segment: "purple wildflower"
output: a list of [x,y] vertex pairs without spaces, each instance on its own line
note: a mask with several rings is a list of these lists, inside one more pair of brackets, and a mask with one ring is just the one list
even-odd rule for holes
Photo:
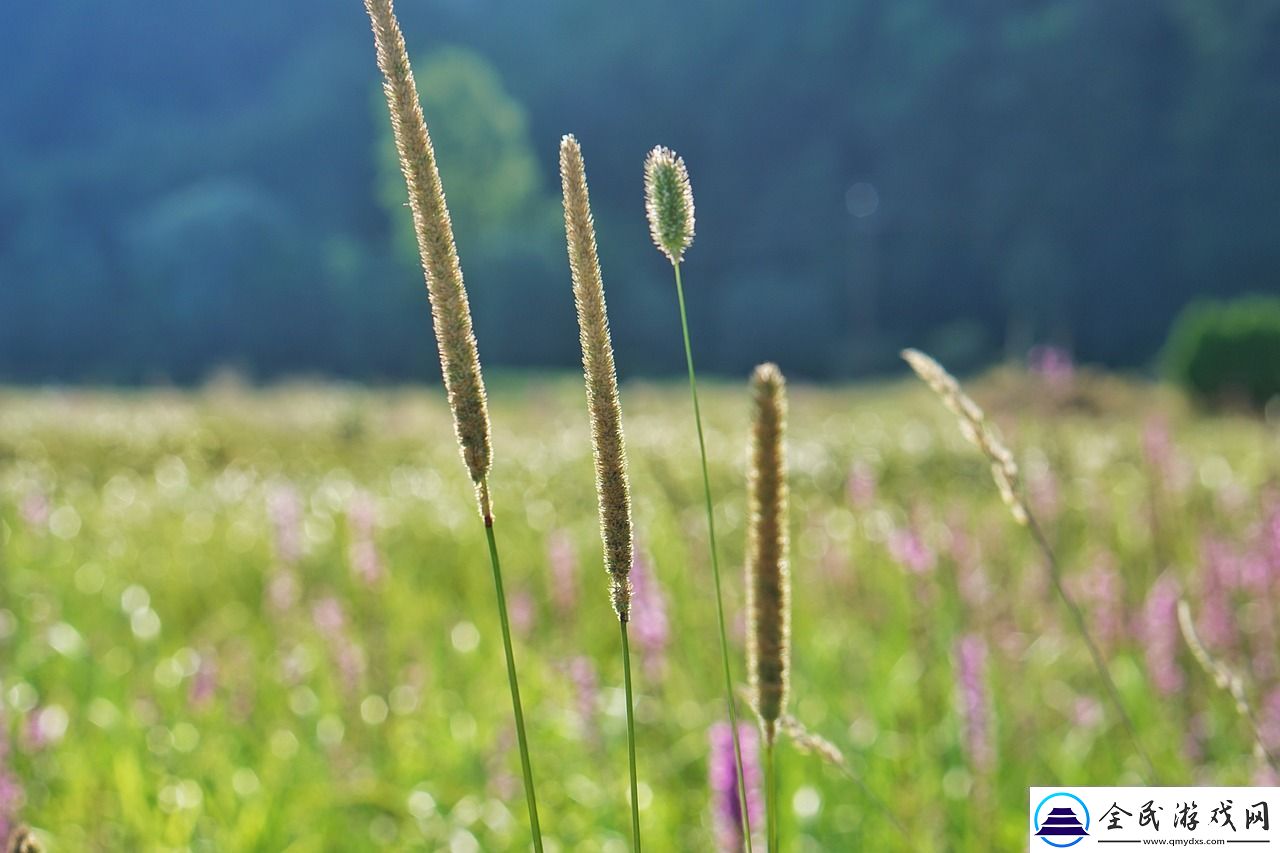
[[512,626],[517,634],[526,637],[532,634],[536,621],[536,605],[533,597],[526,589],[518,589],[510,596],[510,618]]
[[16,826],[18,813],[25,800],[25,794],[19,778],[10,771],[7,764],[10,748],[6,725],[2,713],[0,713],[0,839],[7,839]]
[[[718,722],[710,728],[709,780],[712,804],[712,813],[718,850],[724,853],[740,853],[744,846],[736,765],[731,726],[725,722]],[[739,723],[738,736],[742,756],[748,815],[753,837],[763,829],[762,773],[759,760],[759,740],[756,728],[748,723]]]
[[936,556],[913,527],[899,529],[890,534],[888,545],[890,555],[897,563],[912,573],[918,575],[926,574],[932,571],[936,565]]
[[1280,687],[1272,689],[1263,700],[1260,716],[1259,728],[1262,739],[1269,750],[1274,751],[1280,748]]
[[1027,480],[1028,497],[1036,515],[1042,521],[1054,521],[1061,513],[1063,504],[1059,482],[1050,468],[1046,467],[1029,472]]
[[313,604],[312,613],[313,621],[318,630],[324,635],[331,656],[344,686],[348,692],[354,692],[359,686],[360,680],[365,670],[365,660],[363,648],[346,631],[347,619],[340,602],[336,598],[326,597]]
[[296,488],[289,484],[281,484],[273,488],[267,498],[268,515],[273,528],[275,552],[278,560],[285,565],[295,565],[302,556],[302,546],[301,525],[303,513],[303,505]]
[[327,635],[332,635],[343,630],[346,623],[346,618],[340,602],[335,597],[326,597],[316,602],[312,608],[313,622],[320,631]]
[[1181,689],[1184,683],[1184,676],[1177,659],[1180,642],[1180,631],[1177,620],[1177,605],[1180,595],[1177,581],[1169,573],[1160,576],[1151,587],[1143,608],[1141,634],[1144,642],[1147,665],[1153,683],[1159,692],[1167,696],[1175,693]]
[[1072,712],[1073,723],[1076,727],[1084,729],[1093,729],[1099,727],[1104,722],[1104,717],[1102,704],[1096,698],[1088,696],[1078,696],[1074,702]]
[[60,706],[54,705],[34,710],[27,716],[25,734],[25,744],[28,751],[37,752],[55,745],[61,741],[67,728],[67,714]]
[[47,497],[42,491],[34,490],[27,495],[22,501],[19,508],[19,515],[26,524],[33,529],[42,531],[47,525],[51,510],[51,506]]
[[385,573],[385,569],[376,541],[377,511],[376,504],[372,496],[365,492],[357,492],[350,501],[347,508],[347,520],[350,540],[348,551],[349,564],[354,574],[368,585],[374,585],[381,581]]
[[1032,348],[1028,354],[1028,366],[1031,372],[1044,380],[1052,389],[1059,390],[1070,386],[1074,378],[1075,367],[1071,354],[1061,347],[1043,345]]
[[1263,509],[1260,523],[1252,535],[1253,546],[1249,555],[1249,562],[1242,581],[1254,593],[1264,594],[1280,581],[1280,494],[1268,489],[1261,501]]
[[578,656],[568,662],[566,669],[574,688],[575,706],[582,732],[589,740],[598,741],[599,737],[597,714],[597,699],[599,691],[599,681],[596,668],[589,658]]
[[279,612],[284,612],[292,609],[297,603],[300,597],[300,584],[296,574],[291,568],[281,568],[272,573],[268,581],[266,595],[269,606]]
[[1142,445],[1144,458],[1165,491],[1177,494],[1185,491],[1191,482],[1191,469],[1179,455],[1173,441],[1169,421],[1163,414],[1156,414],[1147,420],[1142,435]]
[[1227,544],[1215,539],[1207,539],[1202,545],[1203,565],[1197,629],[1204,641],[1210,648],[1220,650],[1234,648],[1237,638],[1236,621],[1231,599],[1233,591],[1239,587],[1241,576],[1238,557]]
[[570,538],[564,531],[558,530],[552,533],[548,541],[548,559],[550,564],[552,579],[550,590],[551,601],[556,611],[562,618],[566,618],[575,611],[577,600],[577,562]]
[[848,476],[846,489],[850,503],[856,510],[867,510],[873,506],[876,498],[877,486],[876,472],[870,464],[863,461],[858,461],[851,466]]
[[992,723],[986,681],[987,649],[985,641],[977,634],[966,634],[957,641],[955,654],[957,667],[956,676],[964,722],[964,745],[974,769],[985,773],[993,769],[995,757],[991,731]]
[[1122,639],[1125,627],[1123,583],[1113,555],[1104,551],[1095,560],[1091,569],[1081,577],[1078,584],[1073,584],[1077,597],[1087,608],[1099,642],[1105,646],[1110,646]]
[[669,642],[669,626],[664,595],[648,564],[636,549],[630,576],[633,586],[631,619],[629,625],[630,636],[639,650],[647,677],[654,681],[660,680],[665,670],[666,652]]
[[202,709],[207,707],[212,701],[217,685],[217,667],[211,651],[200,655],[199,661],[188,691],[188,704],[195,709]]

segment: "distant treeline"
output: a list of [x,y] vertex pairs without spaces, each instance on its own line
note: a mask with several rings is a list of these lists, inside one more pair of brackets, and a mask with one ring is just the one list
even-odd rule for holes
[[[1083,360],[1126,366],[1150,364],[1178,308],[1197,296],[1280,291],[1280,0],[950,2],[946,0],[832,0],[800,4],[459,2],[399,2],[435,139],[486,365],[573,366],[579,356],[554,167],[560,134],[573,131],[583,143],[622,375],[680,371],[668,268],[648,244],[641,192],[641,158],[657,142],[675,147],[690,164],[699,235],[686,261],[704,368],[738,375],[766,356],[795,376],[842,377],[888,369],[902,344],[920,345],[960,369],[1043,342],[1068,346]],[[258,377],[315,373],[390,380],[429,376],[438,369],[399,176],[395,173],[366,19],[359,0],[220,0],[216,3],[54,3],[0,3],[0,381],[198,381],[225,365]]]

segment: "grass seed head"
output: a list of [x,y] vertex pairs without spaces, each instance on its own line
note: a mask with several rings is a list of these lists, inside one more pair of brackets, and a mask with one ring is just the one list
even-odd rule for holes
[[991,466],[992,475],[1002,499],[1018,524],[1027,525],[1029,514],[1021,494],[1018,468],[1012,454],[1005,445],[994,425],[988,420],[984,412],[963,390],[955,378],[931,357],[917,350],[907,349],[900,354],[917,375],[938,395],[944,406],[957,417],[962,435],[986,456]]
[[651,151],[645,160],[645,184],[646,210],[652,238],[657,247],[675,264],[680,263],[684,253],[692,243],[695,231],[694,203],[688,173],[683,159],[667,148],[658,146]]
[[754,420],[749,449],[749,533],[746,573],[748,632],[748,665],[753,706],[760,717],[766,742],[773,744],[779,721],[785,712],[789,686],[790,585],[787,530],[788,496],[784,442],[786,419],[785,380],[775,364],[763,364],[757,367],[752,378]]
[[633,535],[626,452],[613,351],[581,147],[573,136],[567,135],[561,140],[560,159],[567,245],[580,333],[583,366],[591,428],[605,569],[609,573],[611,601],[620,621],[629,621],[631,597],[630,571],[632,564]]
[[453,415],[457,439],[485,517],[489,517],[487,490],[481,488],[491,467],[491,440],[486,395],[468,302],[443,189],[430,136],[427,129],[403,37],[390,0],[365,0],[365,7],[371,19],[379,68],[384,76],[383,90],[387,101],[401,167],[405,180],[432,312],[433,324],[440,354],[443,377]]

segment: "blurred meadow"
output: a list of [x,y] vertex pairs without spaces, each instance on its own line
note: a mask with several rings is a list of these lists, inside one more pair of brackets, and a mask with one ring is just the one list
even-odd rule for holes
[[[848,0],[737,8],[661,0],[628,6],[581,0],[399,0],[403,42],[389,0],[222,0],[208,3],[0,2],[0,848],[3,853],[438,851],[657,851],[1025,851],[1028,785],[1280,784],[1280,51],[1280,1]],[[903,368],[933,364],[903,348],[922,349],[958,374],[1012,449],[1011,458],[940,371],[931,380],[955,415]]]
[[[437,393],[297,385],[262,392],[226,384],[190,392],[7,391],[0,399],[0,529],[6,597],[0,608],[5,717],[12,744],[0,787],[54,850],[519,850],[528,842],[490,582],[447,410]],[[1144,772],[1051,592],[1040,557],[995,494],[986,465],[922,386],[794,387],[790,431],[794,598],[792,711],[806,728],[838,745],[872,798],[836,769],[782,741],[781,768],[788,850],[1022,850],[1028,784],[1138,783]],[[1276,427],[1247,418],[1198,418],[1168,392],[1098,376],[1045,377],[1006,369],[974,385],[1022,463],[1028,490],[1164,782],[1242,784],[1269,779],[1231,702],[1190,659],[1173,613],[1179,595],[1193,601],[1206,644],[1244,675],[1273,749],[1280,746],[1280,687],[1274,614],[1280,603],[1280,477]],[[547,849],[627,850],[625,738],[615,626],[600,565],[588,436],[578,384],[500,375],[494,384],[495,495]],[[716,844],[715,803],[708,785],[708,730],[723,718],[700,487],[682,387],[624,385],[637,530],[636,675],[641,818],[652,849],[705,850]],[[713,385],[703,395],[736,672],[741,674],[746,400],[736,385]]]

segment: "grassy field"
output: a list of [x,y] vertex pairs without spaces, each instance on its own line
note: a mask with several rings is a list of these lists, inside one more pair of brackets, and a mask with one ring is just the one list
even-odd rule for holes
[[[51,851],[524,850],[528,836],[484,536],[439,389],[384,391],[294,386],[260,393],[219,387],[199,394],[10,391],[0,394],[0,673],[7,744],[0,781],[0,820],[34,825]],[[1025,850],[1027,785],[1140,783],[1145,773],[1050,585],[1037,551],[1000,502],[984,463],[925,389],[908,386],[792,391],[790,437],[794,598],[793,714],[841,749],[859,782],[789,744],[781,751],[784,844],[792,850]],[[1029,492],[1163,782],[1243,784],[1268,778],[1248,727],[1188,655],[1173,613],[1179,595],[1189,600],[1209,648],[1242,674],[1266,736],[1280,745],[1276,612],[1280,582],[1280,447],[1275,428],[1246,418],[1196,418],[1160,390],[1097,379],[1098,388],[1054,393],[1015,375],[976,384],[1021,462]],[[617,626],[605,594],[583,393],[577,382],[502,378],[492,387],[495,458],[492,485],[548,849],[627,850],[627,765]],[[709,850],[716,844],[707,734],[724,717],[701,485],[686,388],[634,385],[623,388],[639,549],[649,588],[636,608],[637,700],[641,818],[650,850]],[[738,385],[709,386],[704,403],[737,677],[743,679],[741,611],[747,394]]]

